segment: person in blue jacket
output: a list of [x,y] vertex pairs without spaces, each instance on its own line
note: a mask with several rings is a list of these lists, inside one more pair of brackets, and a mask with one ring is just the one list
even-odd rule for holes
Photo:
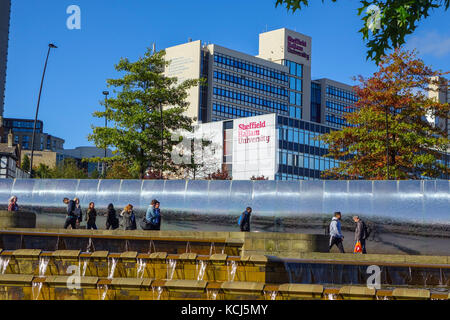
[[334,246],[332,245],[336,245],[341,253],[345,253],[343,245],[343,241],[344,237],[341,230],[341,212],[335,212],[331,222],[329,230],[330,230],[330,234],[329,251]]
[[144,220],[141,226],[144,230],[160,230],[161,221],[160,206],[160,202],[155,199],[153,199],[146,212],[145,221]]
[[251,217],[252,209],[251,207],[247,207],[245,211],[242,214],[240,220],[240,230],[243,232],[250,232],[250,221]]

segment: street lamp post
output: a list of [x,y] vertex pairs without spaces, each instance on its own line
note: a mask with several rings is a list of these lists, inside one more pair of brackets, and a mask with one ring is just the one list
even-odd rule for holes
[[[109,91],[103,91],[103,95],[105,96],[105,113],[107,110],[107,100],[109,93]],[[102,167],[102,175],[104,179],[106,172],[106,163],[104,160]],[[107,148],[105,145],[104,154],[104,158],[108,157],[107,156]],[[108,126],[106,113],[105,116],[105,130]]]
[[34,154],[35,134],[39,109],[42,90],[43,88],[43,84],[45,76],[49,56],[51,49],[55,49],[58,47],[57,46],[51,43],[49,44],[48,45],[48,50],[45,63],[39,91],[38,100],[37,104],[35,117],[32,137],[31,152],[30,167],[29,169],[30,177],[32,177],[33,160]]

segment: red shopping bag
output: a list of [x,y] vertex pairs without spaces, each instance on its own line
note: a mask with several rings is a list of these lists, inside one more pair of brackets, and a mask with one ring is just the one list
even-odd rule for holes
[[354,253],[362,253],[362,247],[360,241],[357,241],[354,248]]

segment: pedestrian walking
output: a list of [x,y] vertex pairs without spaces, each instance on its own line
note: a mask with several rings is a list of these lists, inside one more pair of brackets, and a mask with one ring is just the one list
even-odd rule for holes
[[12,196],[9,200],[8,207],[8,211],[13,212],[18,211],[19,209],[19,205],[18,207],[17,200],[18,200],[17,196]]
[[330,225],[330,237],[329,250],[331,250],[332,246],[335,245],[337,246],[341,253],[345,253],[343,245],[343,241],[344,237],[341,231],[341,212],[335,212],[331,222]]
[[152,200],[146,212],[146,214],[144,218],[141,223],[141,228],[144,230],[160,230],[161,222],[160,206],[160,202],[155,199],[153,200]]
[[75,197],[74,200],[75,206],[74,211],[76,218],[76,228],[79,228],[82,221],[82,209],[80,205],[80,201],[79,198]]
[[96,221],[97,213],[95,208],[95,204],[94,202],[90,202],[88,209],[86,213],[86,218],[87,224],[86,229],[90,230],[91,229],[97,230]]
[[247,207],[246,209],[241,215],[239,219],[239,224],[241,232],[250,232],[250,224],[252,209],[251,207]]
[[64,229],[67,229],[69,225],[73,228],[71,229],[76,229],[76,225],[77,217],[75,214],[74,209],[75,211],[75,202],[72,200],[67,199],[69,198],[64,198],[63,201],[63,203],[67,205],[67,213],[66,220],[64,225]]
[[123,219],[123,223],[122,223],[124,230],[136,230],[137,228],[135,214],[133,210],[133,206],[130,204],[128,204],[120,214],[120,215]]
[[358,244],[358,242],[361,249],[361,253],[363,254],[367,254],[366,247],[366,238],[367,240],[370,234],[370,233],[366,225],[362,219],[361,220],[359,216],[355,216],[354,215],[353,220],[356,224],[355,235],[354,241],[355,239],[355,253],[359,252],[359,250],[357,250]]
[[111,229],[114,230],[118,228],[119,228],[119,221],[116,214],[116,211],[113,204],[111,203],[110,203],[107,208],[107,212],[106,229],[109,230]]

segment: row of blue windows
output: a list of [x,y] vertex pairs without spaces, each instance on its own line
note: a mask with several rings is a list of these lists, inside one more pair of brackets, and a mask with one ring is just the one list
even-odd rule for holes
[[292,61],[287,60],[283,60],[283,65],[288,66],[290,74],[298,77],[301,78],[303,77],[303,65],[297,63]]
[[335,86],[327,86],[326,91],[327,94],[333,96],[339,100],[343,101],[356,102],[358,101],[357,96],[349,91],[334,87]]
[[289,109],[289,117],[297,119],[302,119],[302,109],[298,107],[294,106],[290,106]]
[[233,118],[248,117],[257,116],[262,114],[261,112],[251,111],[247,109],[244,109],[229,105],[224,104],[226,105],[216,104],[214,102],[213,107],[213,114],[219,116],[227,118]]
[[288,112],[288,106],[284,104],[277,102],[250,95],[243,93],[237,92],[223,88],[217,87],[213,87],[213,94],[219,96],[220,96],[232,99],[237,101],[250,103],[264,107],[270,108],[281,111]]
[[315,147],[324,148],[325,150],[329,146],[319,139],[315,139],[321,135],[320,133],[316,133],[301,129],[282,126],[279,129],[279,135],[280,139],[290,142],[298,143]]
[[253,63],[246,62],[236,58],[230,57],[220,54],[214,54],[214,62],[222,64],[257,74],[269,77],[278,80],[287,82],[288,78],[286,74],[271,70]]
[[302,94],[291,91],[289,97],[289,103],[293,105],[302,106]]
[[305,130],[323,134],[326,133],[330,133],[333,129],[323,125],[309,122],[307,121],[294,119],[282,116],[278,116],[277,121],[278,125],[283,126],[287,126],[299,129],[303,129]]
[[[30,121],[12,120],[6,120],[5,122],[5,126],[9,128],[33,128],[34,126],[34,121]],[[36,124],[36,128],[40,128],[42,127],[42,123],[41,121],[37,121]]]
[[283,151],[279,153],[279,160],[281,165],[285,165],[295,167],[323,171],[328,170],[331,168],[338,166],[339,161],[337,161],[331,158],[319,157],[306,154],[300,154]]
[[214,71],[214,78],[245,86],[258,90],[272,93],[278,95],[288,97],[288,91],[281,87],[276,87],[260,82],[247,79],[230,74],[217,71]]
[[326,122],[331,125],[344,126],[349,126],[348,122],[347,122],[344,118],[338,117],[332,114],[326,114]]
[[290,77],[290,83],[289,87],[291,90],[302,91],[302,80],[294,77]]
[[355,111],[354,107],[348,106],[331,101],[327,100],[326,103],[326,107],[331,111],[342,114],[347,113],[351,113]]

